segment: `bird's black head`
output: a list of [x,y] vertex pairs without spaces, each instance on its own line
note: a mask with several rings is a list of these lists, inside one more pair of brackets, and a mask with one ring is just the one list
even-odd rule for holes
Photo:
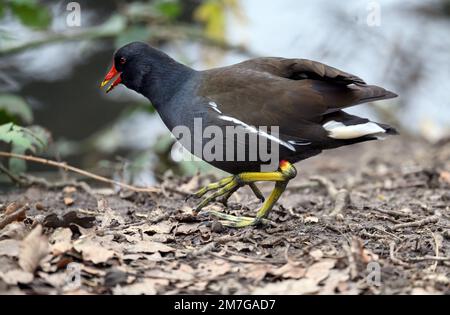
[[163,91],[173,85],[172,79],[180,79],[179,73],[188,68],[178,63],[164,53],[142,42],[133,42],[118,49],[114,55],[112,66],[101,85],[103,87],[115,77],[118,78],[108,87],[107,92],[111,91],[114,87],[121,83],[127,87],[150,98],[150,94],[156,89]]
[[139,92],[140,87],[144,76],[151,70],[151,55],[159,53],[159,51],[153,49],[147,44],[140,42],[133,42],[122,47],[114,54],[112,66],[101,85],[102,87],[109,83],[113,78],[117,77],[115,81],[110,85],[106,91],[108,93],[116,86],[121,83],[129,88]]

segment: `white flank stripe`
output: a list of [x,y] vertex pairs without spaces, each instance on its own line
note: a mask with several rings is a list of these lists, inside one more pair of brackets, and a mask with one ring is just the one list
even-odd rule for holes
[[259,130],[254,127],[247,124],[235,118],[228,116],[226,116],[222,115],[218,118],[227,121],[232,122],[238,125],[240,125],[249,131],[249,132],[256,133],[267,138],[272,141],[276,142],[284,146],[290,150],[296,152],[295,148],[290,144],[278,138],[263,131]]
[[289,141],[288,142],[293,145],[300,146],[310,145],[311,143],[312,142],[304,141],[305,142],[291,140]]
[[213,110],[214,110],[220,114],[222,114],[222,113],[218,108],[218,107],[217,103],[211,101],[210,103],[209,101],[209,104]]
[[336,139],[352,139],[357,138],[368,135],[376,135],[386,133],[385,130],[375,123],[371,122],[363,123],[365,124],[351,125],[347,126],[340,122],[330,121],[322,126],[329,132],[329,137]]

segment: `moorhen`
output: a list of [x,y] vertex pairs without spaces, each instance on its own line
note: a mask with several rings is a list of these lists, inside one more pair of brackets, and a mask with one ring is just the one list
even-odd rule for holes
[[[359,77],[318,62],[304,59],[268,58],[256,58],[230,66],[202,71],[196,71],[176,61],[164,53],[142,42],[134,42],[120,48],[114,55],[112,67],[101,84],[102,88],[111,81],[107,93],[120,83],[148,98],[160,115],[165,124],[190,152],[216,167],[234,175],[199,190],[194,196],[199,198],[210,192],[215,191],[194,209],[195,214],[215,199],[223,196],[224,203],[237,189],[248,184],[257,197],[264,202],[255,217],[238,217],[211,210],[209,214],[220,219],[223,225],[231,227],[242,227],[270,222],[266,217],[284,191],[289,181],[296,176],[297,172],[293,164],[299,161],[316,155],[325,150],[376,139],[397,133],[394,128],[346,113],[341,109],[363,103],[393,98],[397,95],[378,86],[368,85]],[[275,182],[275,187],[266,201],[255,184],[259,181]],[[241,133],[245,133],[246,137],[228,132],[229,127],[233,127]],[[257,137],[258,141],[247,141],[252,135]],[[261,147],[267,148],[266,154],[262,155]],[[205,149],[209,149],[209,157],[205,158]],[[188,137],[179,130],[187,131]],[[269,134],[268,128],[276,131]],[[267,153],[272,160],[267,160]],[[200,133],[196,131],[199,124]]]

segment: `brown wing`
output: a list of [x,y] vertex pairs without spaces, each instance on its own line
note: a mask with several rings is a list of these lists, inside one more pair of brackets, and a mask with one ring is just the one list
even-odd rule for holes
[[233,66],[210,70],[204,72],[204,80],[199,91],[200,95],[216,103],[223,115],[234,117],[250,125],[261,126],[280,126],[282,132],[289,135],[297,135],[311,140],[311,136],[321,134],[322,127],[318,124],[322,121],[324,115],[351,106],[370,101],[391,98],[397,96],[381,87],[366,85],[363,80],[356,76],[318,62],[302,59],[264,58],[257,58]]
[[289,79],[295,80],[310,79],[330,82],[334,84],[344,85],[355,84],[365,85],[366,84],[362,79],[355,75],[347,73],[335,68],[319,62],[305,59],[288,59],[271,57],[273,58],[258,58],[243,62],[236,66],[244,67],[273,74],[274,75]]

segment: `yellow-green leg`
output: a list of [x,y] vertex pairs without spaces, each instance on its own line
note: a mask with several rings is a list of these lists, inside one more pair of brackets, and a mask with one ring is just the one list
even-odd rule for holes
[[215,200],[219,197],[223,197],[221,201],[227,207],[227,202],[233,193],[243,186],[249,185],[252,191],[253,191],[257,198],[264,202],[264,197],[261,192],[256,185],[252,182],[243,182],[239,175],[234,176],[230,176],[223,179],[218,182],[210,184],[193,194],[193,198],[199,198],[203,197],[207,193],[216,190],[216,192],[205,198],[201,203],[196,206],[194,210],[193,210],[195,215],[202,210],[207,205]]
[[[218,183],[213,185],[219,190],[201,202],[193,212],[197,213],[211,201],[220,196],[228,197],[242,185],[249,185],[257,196],[263,197],[261,193],[254,183],[260,181],[271,181],[275,182],[275,186],[270,195],[259,210],[255,218],[247,217],[238,217],[215,211],[208,211],[209,214],[221,220],[220,222],[225,226],[239,228],[269,222],[266,218],[284,191],[289,181],[296,176],[297,172],[293,165],[286,161],[282,161],[277,172],[256,172],[242,173],[233,177],[229,177]],[[203,192],[202,196],[208,191],[214,190],[211,185],[198,192]],[[256,193],[254,189],[256,187]]]
[[[257,198],[262,202],[266,201],[265,200],[265,198],[255,183],[249,183],[248,185]],[[241,185],[237,185],[237,186],[228,192],[227,193],[220,201],[225,207],[228,205],[228,200],[232,195],[234,193],[241,187],[243,186]]]

